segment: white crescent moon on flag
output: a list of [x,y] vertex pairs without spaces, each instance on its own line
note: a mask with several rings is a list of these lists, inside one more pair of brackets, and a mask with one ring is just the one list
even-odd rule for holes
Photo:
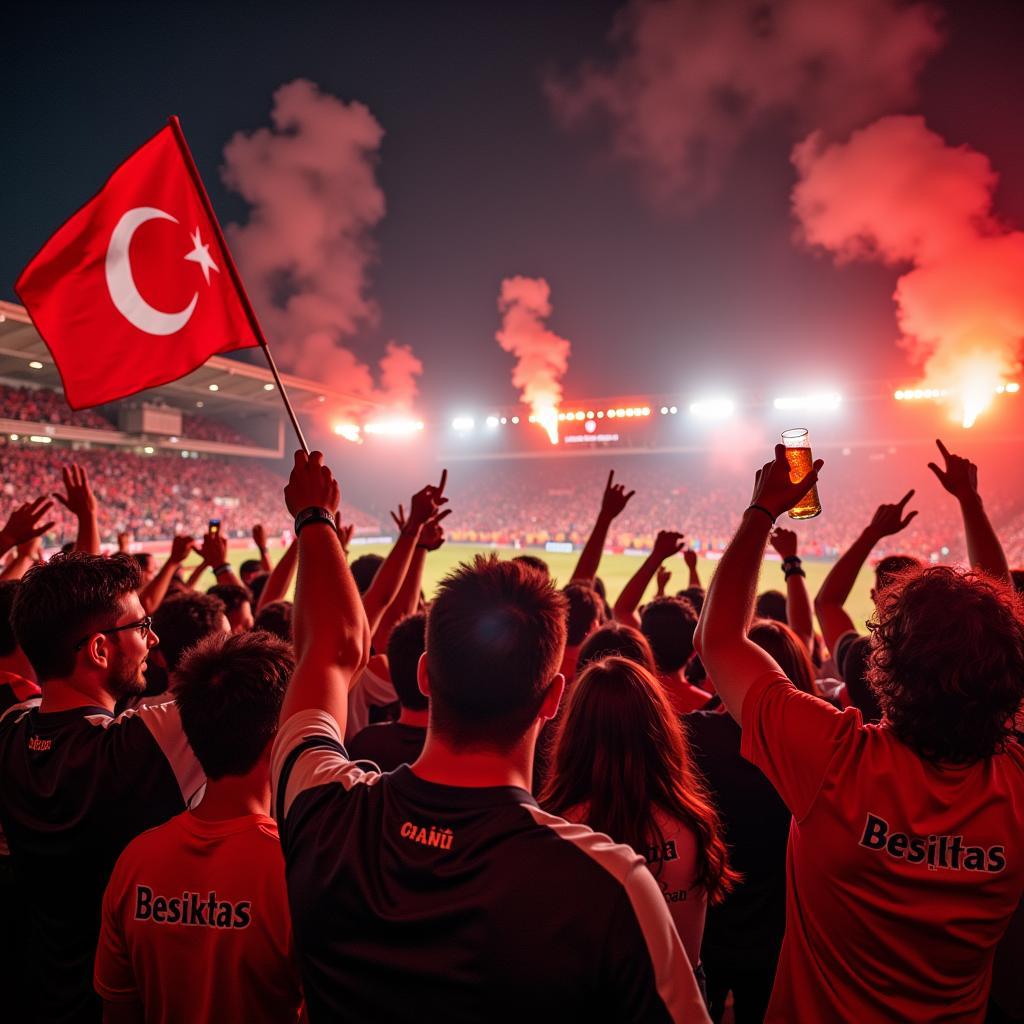
[[149,334],[162,336],[171,335],[182,329],[192,316],[198,300],[198,293],[194,294],[188,305],[178,313],[165,313],[149,305],[138,291],[133,278],[129,257],[129,248],[133,235],[139,226],[152,219],[164,219],[179,223],[176,218],[158,208],[140,207],[131,209],[121,216],[111,236],[106,255],[105,267],[107,287],[115,307],[133,326]]

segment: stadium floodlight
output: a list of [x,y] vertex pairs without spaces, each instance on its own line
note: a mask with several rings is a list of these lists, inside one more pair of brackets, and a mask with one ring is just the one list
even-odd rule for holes
[[461,415],[455,417],[452,421],[452,428],[458,432],[469,432],[474,430],[475,426],[475,419],[471,416],[465,415]]
[[500,422],[499,417],[494,415],[490,415],[485,419],[486,426],[490,429],[494,429],[498,427]]
[[511,419],[512,424],[518,425],[520,421],[518,416],[513,416]]
[[674,405],[670,406],[669,410],[670,414],[675,415],[678,411],[678,407]]
[[715,396],[701,399],[690,404],[689,411],[696,419],[721,420],[731,417],[735,411],[735,404],[733,400],[725,397]]
[[351,423],[339,423],[334,426],[334,433],[339,436],[348,441],[357,444],[361,443],[361,429],[357,424]]
[[362,428],[364,433],[372,435],[396,437],[406,437],[411,436],[423,430],[423,421],[404,418],[393,418],[368,422]]
[[1016,382],[1011,382],[1006,384],[1005,388],[1006,392],[1011,393],[1018,393],[1020,389],[1020,384]]
[[830,412],[839,410],[841,402],[841,396],[834,392],[826,392],[776,398],[773,403],[776,410],[793,411]]

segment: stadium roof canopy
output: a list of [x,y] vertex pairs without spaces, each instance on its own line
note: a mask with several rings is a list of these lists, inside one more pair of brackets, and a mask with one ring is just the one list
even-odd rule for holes
[[[202,366],[187,376],[169,384],[139,392],[129,400],[156,400],[187,410],[196,408],[199,402],[207,415],[230,417],[258,412],[282,415],[284,411],[268,367],[221,356],[213,356]],[[62,382],[49,352],[23,306],[0,300],[0,377],[62,391]],[[296,411],[313,410],[322,402],[334,400],[351,404],[354,397],[311,380],[281,374]],[[42,367],[32,367],[33,361]]]

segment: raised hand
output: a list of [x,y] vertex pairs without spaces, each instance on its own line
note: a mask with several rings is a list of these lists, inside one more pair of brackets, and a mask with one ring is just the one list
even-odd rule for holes
[[786,447],[780,443],[775,446],[775,459],[765,464],[756,474],[751,505],[758,505],[765,509],[775,518],[794,507],[818,480],[818,474],[824,463],[821,459],[815,460],[812,470],[799,481],[795,483],[790,479],[790,467],[785,455]]
[[967,459],[949,452],[941,440],[937,439],[936,444],[944,459],[945,468],[941,469],[934,463],[927,463],[944,488],[960,501],[977,498],[977,466]]
[[682,550],[685,542],[683,533],[672,531],[658,531],[651,554],[657,559],[663,561]]
[[684,561],[690,572],[694,572],[697,568],[698,562],[698,553],[691,548],[687,548],[683,553]]
[[406,518],[404,510],[404,506],[400,503],[397,512],[391,510],[390,514],[400,533],[406,528]]
[[[177,535],[173,538],[169,558],[172,563],[179,564],[185,560],[190,552],[195,549],[194,537],[186,535]],[[223,564],[223,562],[214,564]]]
[[224,565],[227,561],[228,542],[223,533],[219,532],[215,534],[209,533],[205,534],[199,551],[204,563],[214,568]]
[[0,552],[40,536],[54,526],[53,521],[39,522],[53,506],[52,500],[43,496],[32,501],[21,504],[12,511],[6,523],[0,532]]
[[624,485],[614,483],[614,469],[609,474],[601,505],[601,515],[609,520],[618,516],[624,510],[629,500],[635,495],[635,489],[625,493]]
[[445,541],[444,530],[441,522],[451,513],[452,509],[447,509],[438,513],[425,523],[420,533],[418,545],[428,551],[434,551],[441,547]]
[[916,510],[908,513],[904,516],[905,506],[916,492],[912,489],[897,503],[880,505],[876,511],[868,528],[869,532],[877,539],[895,534],[903,530],[917,514]]
[[265,528],[262,524],[258,523],[252,527],[252,537],[258,549],[262,552],[266,550],[267,546],[267,540]]
[[354,523],[344,525],[336,522],[336,527],[339,539],[343,550],[347,556],[355,527]]
[[33,562],[37,562],[41,560],[42,543],[42,536],[37,534],[17,545],[16,551],[18,559],[26,559]]
[[443,469],[438,486],[428,485],[413,495],[405,528],[419,530],[436,514],[441,506],[450,500],[443,495],[447,479],[447,470]]
[[781,527],[776,527],[772,532],[769,538],[770,543],[783,560],[796,556],[798,548],[798,539],[795,531]]
[[130,553],[130,548],[133,538],[130,533],[123,531],[117,534],[118,553]]
[[96,509],[96,499],[89,484],[87,472],[82,466],[74,465],[64,466],[62,472],[65,491],[65,495],[54,491],[53,496],[79,519],[95,515]]
[[323,454],[316,450],[309,455],[300,450],[295,453],[295,459],[288,483],[284,491],[287,509],[293,516],[310,507],[323,508],[332,511],[340,507],[340,488],[329,467],[323,465]]
[[663,566],[659,566],[656,574],[657,590],[658,597],[664,595],[667,586],[670,580],[672,575],[671,571],[667,569]]

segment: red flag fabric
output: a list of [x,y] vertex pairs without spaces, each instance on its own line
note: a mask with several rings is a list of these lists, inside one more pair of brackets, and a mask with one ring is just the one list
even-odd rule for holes
[[229,258],[184,144],[170,124],[123,161],[99,192],[52,236],[19,276],[15,289],[56,362],[69,406],[78,409],[121,398],[185,376],[214,354],[260,344],[247,315],[246,301],[234,282]]

